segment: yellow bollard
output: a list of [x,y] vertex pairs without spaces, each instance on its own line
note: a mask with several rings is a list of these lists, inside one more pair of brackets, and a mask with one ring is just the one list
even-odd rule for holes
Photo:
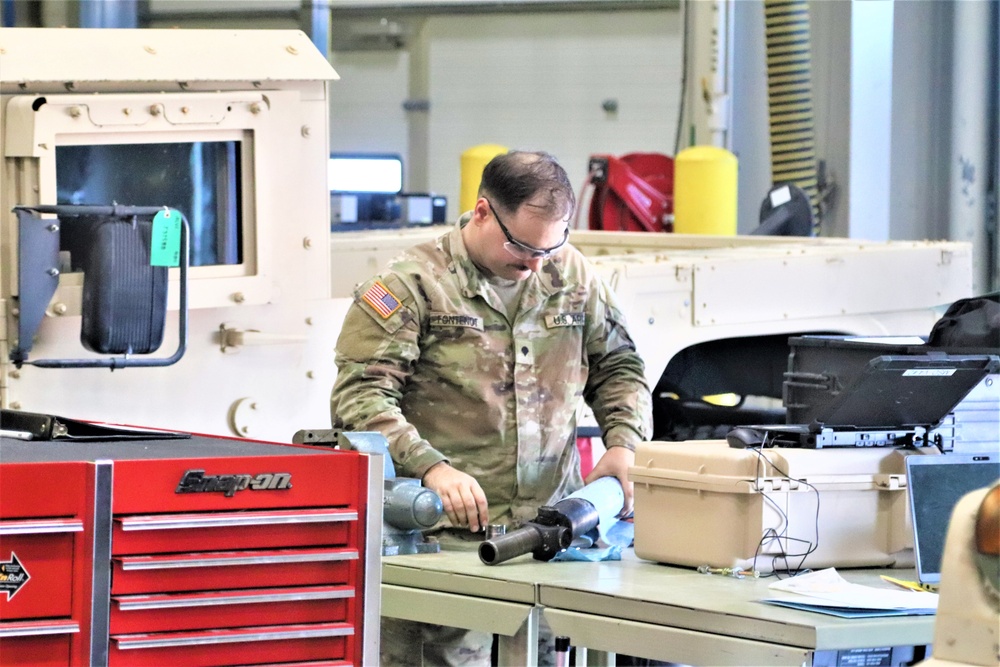
[[723,235],[735,235],[737,227],[737,157],[727,149],[711,146],[695,146],[683,150],[676,156],[674,180],[674,232],[679,233]]
[[508,147],[494,144],[483,144],[469,148],[462,153],[460,161],[461,167],[461,178],[459,206],[459,215],[474,208],[476,202],[478,198],[478,190],[481,182],[483,170],[490,160],[497,155],[508,152]]

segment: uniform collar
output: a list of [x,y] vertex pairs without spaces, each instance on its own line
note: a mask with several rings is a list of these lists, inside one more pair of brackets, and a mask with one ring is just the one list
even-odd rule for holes
[[[451,232],[445,237],[449,243],[454,270],[458,278],[465,296],[470,297],[492,291],[481,271],[470,258],[462,236],[462,228],[468,224],[472,217],[471,211],[462,215]],[[526,288],[528,292],[537,290],[543,298],[559,292],[567,286],[564,263],[564,257],[570,247],[568,243],[564,248],[545,260],[539,271],[527,279],[528,283]]]

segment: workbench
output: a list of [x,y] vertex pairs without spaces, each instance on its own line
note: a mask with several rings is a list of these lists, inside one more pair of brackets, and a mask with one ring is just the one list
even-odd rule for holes
[[[693,570],[643,561],[627,549],[621,561],[540,563],[527,555],[493,566],[482,565],[475,551],[386,557],[382,567],[382,615],[497,633],[500,637],[501,665],[517,631],[525,625],[529,663],[535,655],[538,624],[543,616],[557,636],[567,636],[578,649],[577,662],[599,663],[605,654],[617,653],[694,665],[780,665],[829,664],[839,650],[930,645],[933,636],[934,616],[908,616],[848,619],[763,604],[773,578],[752,579],[700,574]],[[878,577],[881,573],[904,579],[915,577],[909,570],[841,570],[848,582],[893,588]],[[583,656],[582,648],[591,649],[589,659]]]

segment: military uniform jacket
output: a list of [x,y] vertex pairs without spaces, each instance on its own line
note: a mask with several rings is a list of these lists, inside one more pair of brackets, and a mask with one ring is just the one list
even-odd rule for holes
[[398,476],[419,478],[441,460],[475,477],[488,497],[491,523],[517,523],[535,518],[539,506],[553,503],[582,486],[575,440],[576,416],[583,398],[592,407],[608,446],[630,446],[650,436],[651,400],[642,365],[612,291],[577,250],[569,245],[544,262],[539,272],[529,277],[512,321],[499,297],[469,257],[458,224],[449,234],[415,247],[396,258],[382,274],[357,287],[337,344],[338,374],[331,398],[334,427],[355,431],[379,431],[387,438]]

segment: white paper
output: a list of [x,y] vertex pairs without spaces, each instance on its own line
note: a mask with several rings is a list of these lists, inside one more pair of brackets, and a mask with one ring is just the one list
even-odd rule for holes
[[774,582],[768,588],[772,590],[795,594],[794,598],[786,598],[802,603],[823,606],[833,605],[847,608],[908,610],[937,609],[938,595],[934,593],[879,588],[847,582],[833,567]]

